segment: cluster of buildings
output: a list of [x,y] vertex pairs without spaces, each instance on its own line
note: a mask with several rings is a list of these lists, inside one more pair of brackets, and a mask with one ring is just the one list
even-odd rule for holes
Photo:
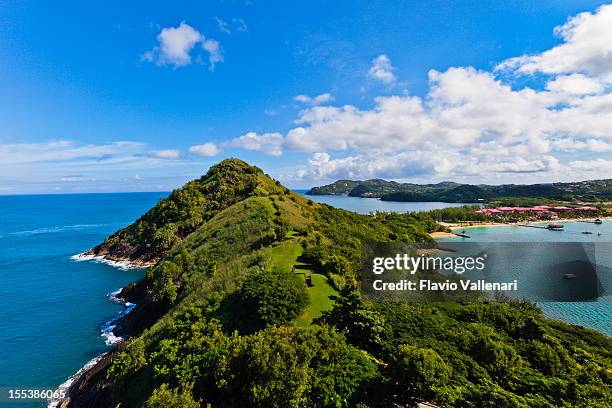
[[580,212],[588,214],[596,214],[598,210],[597,208],[588,206],[575,207],[559,206],[555,206],[539,205],[541,206],[527,207],[507,207],[487,208],[476,211],[478,213],[491,215],[508,216],[523,216],[520,218],[526,218],[535,217],[539,219],[558,219],[560,213],[566,213],[570,211],[575,212]]

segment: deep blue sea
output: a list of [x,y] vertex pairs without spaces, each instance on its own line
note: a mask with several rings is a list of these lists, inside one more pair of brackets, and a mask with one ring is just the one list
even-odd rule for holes
[[[167,193],[122,193],[115,194],[36,195],[28,196],[0,196],[0,387],[22,387],[54,388],[63,383],[88,362],[109,348],[100,332],[103,323],[110,321],[127,308],[110,300],[109,295],[118,289],[141,278],[143,272],[139,270],[124,270],[101,263],[89,261],[75,261],[70,257],[94,246],[118,229],[132,222]],[[612,241],[612,221],[607,221],[598,229],[603,235],[581,235],[580,230],[597,226],[586,224],[567,227],[567,233],[554,234],[549,231],[499,227],[470,230],[470,234],[480,239],[493,241],[569,239]],[[610,302],[571,305],[565,304],[544,306],[545,312],[554,317],[596,328],[612,335]],[[312,196],[313,200],[362,213],[379,210],[413,211],[450,206],[444,203],[391,203],[373,199],[327,196]],[[14,407],[43,406],[43,403],[29,405],[21,403]]]
[[[123,270],[96,262],[77,262],[71,259],[72,255],[82,252],[101,242],[105,237],[133,221],[156,203],[165,193],[128,193],[124,194],[36,195],[28,196],[0,196],[0,387],[57,387],[94,357],[109,349],[99,331],[102,323],[111,319],[125,309],[124,305],[112,302],[107,295],[127,284],[141,278],[142,270]],[[15,406],[25,407],[29,405],[21,403]]]

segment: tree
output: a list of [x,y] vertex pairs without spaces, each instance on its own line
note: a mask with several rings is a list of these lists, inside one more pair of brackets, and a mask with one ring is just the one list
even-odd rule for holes
[[190,392],[190,388],[186,388],[181,390],[177,389],[170,389],[168,385],[164,383],[154,391],[150,398],[146,401],[145,406],[147,408],[199,408],[200,404],[194,400]]
[[239,294],[242,306],[248,311],[252,311],[259,326],[281,325],[289,322],[298,316],[301,311],[308,303],[308,293],[302,280],[297,275],[290,271],[257,271],[247,277]]
[[146,278],[149,280],[148,290],[151,297],[154,301],[168,301],[172,303],[176,300],[177,294],[177,282],[183,271],[183,269],[178,265],[171,261],[163,261],[157,266],[147,272]]
[[452,372],[451,367],[447,365],[437,352],[429,348],[421,348],[409,345],[400,345],[398,352],[398,357],[394,364],[396,376],[406,387],[410,388],[414,387],[417,391],[427,393],[432,387],[444,384],[450,377]]

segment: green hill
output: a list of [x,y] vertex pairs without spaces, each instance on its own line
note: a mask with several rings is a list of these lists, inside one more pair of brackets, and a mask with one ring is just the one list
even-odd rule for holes
[[437,201],[446,202],[459,202],[468,203],[501,201],[537,199],[541,202],[548,201],[571,201],[604,202],[612,200],[612,179],[583,181],[579,182],[524,185],[513,184],[499,185],[475,185],[446,182],[434,184],[423,184],[401,183],[375,179],[363,181],[340,180],[328,185],[313,188],[306,193],[310,195],[345,195],[361,197],[379,198],[384,201],[425,202]]
[[[497,302],[470,304],[364,302],[358,292],[363,242],[429,242],[428,232],[439,227],[425,214],[393,214],[361,215],[315,203],[287,189],[256,168],[234,158],[212,167],[205,176],[175,191],[136,222],[122,230],[94,250],[116,258],[155,261],[142,281],[125,289],[121,294],[138,305],[119,325],[117,332],[130,337],[71,386],[69,406],[81,407],[238,407],[341,407],[408,406],[416,401],[432,401],[447,406],[512,407],[603,406],[610,401],[611,339],[593,331],[548,320],[531,304]],[[153,246],[156,234],[147,231],[174,231],[169,245]]]
[[191,181],[162,200],[134,223],[110,236],[107,240],[90,251],[93,255],[103,255],[111,259],[123,259],[145,263],[155,263],[169,249],[193,232],[219,212],[249,197],[268,195],[286,190],[265,176],[261,170],[236,159],[227,159],[212,168],[198,180]]

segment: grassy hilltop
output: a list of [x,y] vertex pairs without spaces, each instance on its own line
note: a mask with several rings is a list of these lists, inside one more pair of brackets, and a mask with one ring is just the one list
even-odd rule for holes
[[597,332],[548,320],[530,304],[493,302],[480,304],[373,303],[361,300],[358,289],[362,241],[397,242],[421,242],[430,240],[428,233],[439,228],[427,214],[382,214],[372,217],[317,204],[283,187],[257,168],[232,158],[212,167],[206,175],[173,192],[133,224],[117,232],[91,251],[111,258],[153,263],[143,281],[123,291],[139,305],[122,325],[131,336],[71,390],[70,406],[171,407],[234,407],[343,407],[406,406],[425,400],[457,407],[606,406],[612,401],[611,380],[612,341]]

